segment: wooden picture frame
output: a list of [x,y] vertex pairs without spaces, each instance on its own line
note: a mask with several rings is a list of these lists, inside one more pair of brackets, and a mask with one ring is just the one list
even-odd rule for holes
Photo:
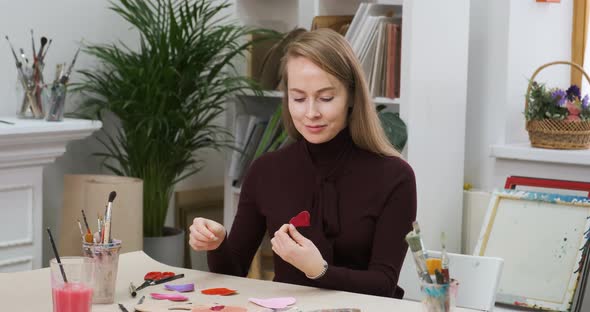
[[[588,182],[575,181],[552,179],[518,176],[508,176],[504,188],[507,189],[516,189],[517,186],[526,186],[543,188],[548,189],[570,190],[577,191],[582,191],[587,193],[587,197],[590,198],[590,183]],[[544,192],[553,192],[550,190],[544,190]]]
[[503,190],[493,192],[475,251],[475,255],[499,257],[504,259],[504,268],[498,289],[497,302],[519,306],[540,308],[558,311],[568,311],[577,286],[582,260],[583,250],[587,240],[585,233],[590,227],[590,200],[585,197],[512,190]]

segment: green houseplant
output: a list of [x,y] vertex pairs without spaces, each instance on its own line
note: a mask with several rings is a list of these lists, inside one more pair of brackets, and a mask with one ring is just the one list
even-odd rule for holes
[[194,154],[203,149],[220,149],[231,145],[230,135],[225,128],[215,124],[214,120],[223,113],[226,97],[234,93],[250,89],[255,91],[255,84],[250,80],[237,74],[233,64],[236,57],[244,54],[252,42],[244,38],[254,32],[264,32],[225,22],[222,12],[229,7],[228,3],[202,0],[119,0],[110,7],[139,31],[140,45],[138,49],[133,49],[122,43],[105,45],[87,45],[84,51],[97,59],[100,65],[96,68],[79,71],[83,77],[77,88],[84,96],[84,100],[77,112],[81,116],[103,120],[107,111],[114,114],[120,122],[120,127],[99,139],[107,151],[97,155],[105,158],[103,164],[115,174],[140,178],[144,181],[143,205],[144,237],[162,236],[169,201],[176,183],[200,170],[201,161]]

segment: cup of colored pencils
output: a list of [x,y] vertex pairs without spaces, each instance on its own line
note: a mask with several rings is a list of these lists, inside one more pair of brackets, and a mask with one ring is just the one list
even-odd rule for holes
[[95,259],[95,274],[93,303],[107,304],[114,303],[115,288],[118,269],[118,261],[120,250],[122,246],[121,240],[113,239],[111,233],[112,207],[116,194],[114,191],[109,194],[108,202],[104,218],[99,215],[98,222],[98,230],[93,234],[88,224],[86,216],[82,209],[82,213],[86,231],[83,230],[79,222],[83,242],[82,246],[84,256]]

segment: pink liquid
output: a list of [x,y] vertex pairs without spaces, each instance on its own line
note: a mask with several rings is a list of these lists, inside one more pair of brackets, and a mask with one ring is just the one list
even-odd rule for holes
[[61,288],[52,288],[53,300],[53,312],[91,312],[92,296],[93,291],[91,287],[76,283],[67,283]]

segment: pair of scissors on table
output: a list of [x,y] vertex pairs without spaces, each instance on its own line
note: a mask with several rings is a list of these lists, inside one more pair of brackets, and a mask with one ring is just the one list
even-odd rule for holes
[[184,274],[180,274],[176,275],[175,273],[171,272],[148,272],[144,277],[144,282],[140,286],[136,287],[131,282],[130,288],[130,292],[133,298],[136,296],[138,291],[149,286],[157,285],[179,279],[184,277]]

